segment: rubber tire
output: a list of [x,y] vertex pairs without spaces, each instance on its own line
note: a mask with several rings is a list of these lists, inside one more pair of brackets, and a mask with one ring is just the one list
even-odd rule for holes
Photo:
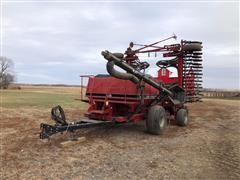
[[166,116],[165,111],[165,110],[162,106],[156,105],[151,107],[150,107],[148,112],[148,116],[146,121],[146,125],[147,131],[151,134],[157,135],[162,134],[167,124]]
[[177,125],[182,126],[187,126],[188,122],[188,114],[186,109],[182,109],[178,110],[176,118],[176,121]]
[[192,43],[190,44],[185,44],[182,48],[182,50],[189,51],[201,51],[202,49],[202,45],[198,43]]

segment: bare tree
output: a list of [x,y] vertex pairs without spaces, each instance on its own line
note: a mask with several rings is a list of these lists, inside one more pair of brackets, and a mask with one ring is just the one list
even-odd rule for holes
[[0,89],[7,89],[10,84],[14,82],[14,78],[15,78],[12,70],[13,66],[13,61],[11,59],[1,56],[0,57]]

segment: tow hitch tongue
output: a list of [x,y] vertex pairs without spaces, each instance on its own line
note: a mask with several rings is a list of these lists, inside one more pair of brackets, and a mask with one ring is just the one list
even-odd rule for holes
[[86,119],[82,119],[79,121],[74,122],[70,122],[68,123],[65,118],[65,114],[63,109],[62,107],[58,105],[58,106],[52,108],[51,113],[51,117],[54,122],[55,120],[55,125],[51,125],[43,123],[40,124],[40,128],[41,130],[40,135],[40,139],[44,139],[48,138],[53,135],[59,133],[66,131],[67,132],[73,132],[78,129],[85,128],[95,127],[110,124],[115,124],[115,122],[111,121],[98,121]]

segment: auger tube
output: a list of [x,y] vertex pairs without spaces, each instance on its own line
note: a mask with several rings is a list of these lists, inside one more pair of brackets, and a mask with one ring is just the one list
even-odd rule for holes
[[152,79],[151,77],[147,76],[143,73],[135,69],[115,56],[113,54],[106,50],[107,51],[102,51],[102,54],[107,61],[108,59],[108,62],[112,62],[116,65],[118,66],[124,70],[128,71],[127,72],[126,74],[131,74],[135,76],[138,80],[139,82],[141,78],[143,81],[157,89],[167,93],[167,94],[172,95],[173,95],[173,93],[164,87],[159,83]]
[[136,84],[139,82],[139,79],[135,76],[132,74],[128,73],[124,73],[120,72],[115,69],[114,68],[114,62],[112,61],[108,61],[107,66],[106,64],[107,72],[112,76],[120,79],[129,80]]

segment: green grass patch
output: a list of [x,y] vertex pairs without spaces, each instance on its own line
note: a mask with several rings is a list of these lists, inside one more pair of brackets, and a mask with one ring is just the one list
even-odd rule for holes
[[77,98],[79,99],[79,94],[71,93],[67,93],[45,92],[30,91],[16,90],[2,90],[0,93],[1,98],[1,102],[0,106],[7,108],[14,108],[31,107],[46,108],[50,108],[57,105],[60,105],[65,108],[77,108],[75,107],[82,108],[86,108],[87,104],[80,101],[81,100],[76,100]]

